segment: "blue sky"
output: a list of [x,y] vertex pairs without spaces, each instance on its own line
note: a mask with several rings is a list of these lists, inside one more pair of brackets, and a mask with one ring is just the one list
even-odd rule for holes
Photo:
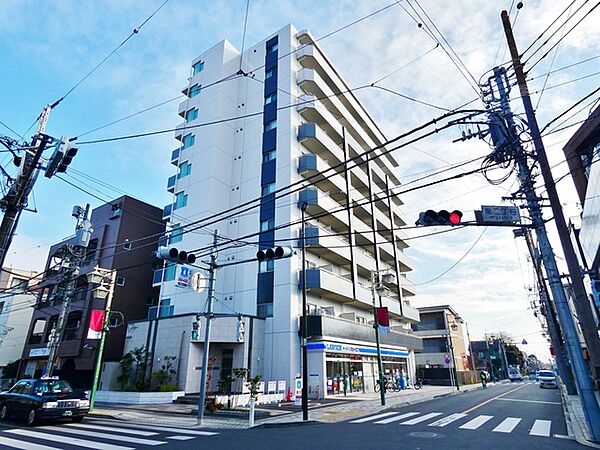
[[[246,0],[200,2],[189,0],[170,0],[149,22],[51,113],[46,132],[54,136],[81,136],[80,140],[111,137],[171,128],[178,125],[177,100],[85,136],[86,132],[177,96],[186,83],[192,59],[224,38],[240,49]],[[385,10],[319,42],[352,88],[387,77],[377,85],[444,108],[453,108],[476,97],[474,92],[443,51],[409,15],[416,16],[406,1],[271,1],[250,0],[246,42],[248,47],[292,21],[298,29],[309,29],[317,38],[388,5]],[[164,2],[160,0],[121,1],[53,1],[4,0],[0,5],[0,60],[0,120],[23,135],[45,105],[61,97]],[[523,244],[515,242],[509,229],[488,229],[464,260],[439,280],[427,283],[459,260],[483,231],[475,227],[427,238],[411,240],[409,253],[416,265],[409,277],[419,285],[414,305],[451,304],[470,324],[471,338],[480,338],[484,332],[503,330],[529,342],[525,350],[545,356],[549,353],[529,306],[532,275]],[[178,145],[171,133],[151,137],[103,144],[81,146],[68,178],[107,201],[125,192],[160,207],[172,201],[165,188],[167,178],[175,172],[168,155]],[[420,4],[477,80],[495,64],[507,59],[499,11],[511,8],[512,0],[480,2],[420,0]],[[598,86],[598,75],[570,82],[598,71],[598,59],[553,73],[546,81],[544,73],[600,54],[598,14],[595,10],[531,71],[534,106],[545,80],[548,84],[538,106],[538,120],[542,125]],[[59,180],[40,177],[30,202],[39,212],[23,214],[7,264],[28,269],[42,269],[49,245],[72,233],[74,224],[70,214],[73,205],[89,202],[95,207],[101,202]],[[512,179],[504,186],[492,186],[479,175],[404,195],[404,212],[411,223],[424,209],[463,209],[467,220],[481,204],[500,204],[500,197],[508,192]],[[452,144],[462,130],[454,129],[420,142],[396,154],[404,183],[427,171],[489,153],[489,147],[481,140]],[[388,138],[441,114],[439,110],[375,88],[356,91]],[[569,3],[546,1],[525,1],[518,15],[512,10],[516,40],[522,52]],[[545,138],[551,163],[559,163],[563,158],[561,147],[575,127]],[[568,217],[579,214],[569,178],[558,184]],[[581,14],[558,32],[552,41],[532,57],[531,64],[574,24]],[[555,178],[567,172],[565,163],[555,168]],[[584,119],[589,107],[566,123]],[[107,186],[82,178],[89,176],[103,180]],[[6,157],[1,157],[2,165],[14,171]],[[0,125],[0,133],[16,136]],[[581,0],[568,11],[574,14]],[[520,113],[520,102],[512,102]],[[422,229],[409,235],[424,234]]]

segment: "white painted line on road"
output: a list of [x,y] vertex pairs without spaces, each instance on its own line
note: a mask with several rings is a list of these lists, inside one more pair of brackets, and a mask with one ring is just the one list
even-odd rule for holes
[[155,436],[159,433],[148,431],[143,431],[131,429],[112,427],[111,426],[95,425],[85,424],[72,423],[68,424],[63,424],[70,427],[90,429],[97,429],[101,431],[105,431],[123,433],[136,435],[141,436]]
[[520,418],[508,417],[495,428],[491,431],[495,432],[510,433],[513,431],[513,430],[518,424],[522,419]]
[[374,420],[392,415],[397,414],[397,412],[385,412],[387,413],[383,413],[373,416],[371,416],[355,420],[350,422],[351,423],[362,423]]
[[538,400],[515,399],[510,398],[499,398],[496,400],[505,401],[522,402],[533,403],[546,404],[550,404],[561,405],[561,402],[542,401]]
[[467,416],[467,414],[459,413],[455,413],[438,420],[428,425],[431,426],[444,427],[453,422]]
[[185,441],[190,440],[195,438],[192,436],[186,436],[174,435],[176,436],[171,436],[165,437],[168,439],[181,441]]
[[529,434],[529,435],[550,437],[551,421],[547,420],[536,420]]
[[14,433],[20,435],[53,442],[58,442],[64,445],[73,445],[98,450],[135,450],[134,448],[96,442],[60,435],[56,435],[22,429],[13,429],[5,432],[9,433]]
[[419,417],[400,423],[400,425],[413,425],[430,419],[438,416],[443,414],[441,413],[434,412],[434,413],[425,414],[424,416]]
[[473,430],[478,428],[482,425],[488,421],[493,418],[493,416],[485,415],[481,415],[477,417],[459,427],[459,428],[464,429],[468,429]]
[[26,442],[9,438],[3,436],[1,439],[1,444],[6,446],[23,450],[62,450],[56,447],[52,447],[45,445],[41,445],[29,442]]
[[[145,439],[138,438],[127,436],[104,433],[95,432],[89,431],[85,431],[86,437],[92,437],[132,443],[137,444],[153,446],[165,444],[165,441],[160,441]],[[53,426],[45,426],[39,428],[42,430],[46,430],[55,431],[60,433],[64,433],[79,434],[83,432],[77,429],[73,429],[65,427]]]
[[[147,429],[156,431],[161,432],[169,432],[199,436],[210,436],[219,434],[218,432],[214,432],[197,430],[192,429],[171,427],[164,426],[144,425],[131,422],[125,423],[118,422],[119,427],[132,427],[136,429]],[[94,422],[100,422],[104,423],[115,424],[115,420],[94,419]]]
[[560,434],[554,434],[553,437],[561,439],[571,440],[575,440],[576,438],[573,436],[564,435]]
[[385,419],[375,422],[377,424],[386,424],[390,423],[406,418],[414,416],[420,414],[419,412],[410,412],[408,413],[402,414]]

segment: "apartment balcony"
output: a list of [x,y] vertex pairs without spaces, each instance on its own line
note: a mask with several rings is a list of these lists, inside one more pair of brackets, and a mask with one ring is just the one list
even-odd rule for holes
[[174,175],[170,177],[169,176],[167,183],[167,191],[171,193],[173,193],[175,188],[177,177],[178,176]]
[[172,211],[173,205],[171,204],[167,205],[163,208],[163,214],[162,219],[165,220],[170,218]]
[[178,161],[180,154],[180,148],[177,148],[173,150],[171,154],[171,164],[178,166]]
[[310,177],[311,182],[318,183],[318,187],[324,191],[329,192],[333,192],[346,193],[346,185],[344,177],[333,171],[321,158],[314,154],[304,154],[306,155],[301,155],[298,161],[298,173],[306,177]]
[[303,204],[307,204],[308,206],[306,211],[308,215],[319,215],[319,220],[327,226],[330,226],[335,229],[348,229],[348,217],[343,205],[332,199],[316,188],[308,188],[299,192],[298,199],[298,206],[300,209]]
[[308,226],[305,229],[306,243],[306,248],[312,253],[319,256],[328,261],[339,266],[349,265],[351,261],[351,254],[350,247],[348,242],[336,236],[330,235],[324,230],[318,227]]
[[342,148],[341,148],[322,130],[314,123],[303,123],[298,130],[298,140],[303,146],[314,154],[317,154],[331,166],[341,163],[345,160]]
[[307,122],[314,123],[327,132],[327,133],[337,144],[341,145],[343,141],[343,127],[328,109],[313,95],[307,94],[301,96],[298,102],[297,111]]

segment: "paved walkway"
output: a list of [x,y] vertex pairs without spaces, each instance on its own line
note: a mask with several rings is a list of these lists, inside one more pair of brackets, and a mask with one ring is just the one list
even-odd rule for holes
[[[568,395],[565,387],[563,383],[560,383],[560,387],[562,398],[563,409],[565,414],[565,418],[567,423],[568,434],[574,436],[578,443],[600,449],[600,445],[591,443],[591,436],[588,428],[580,398],[578,395]],[[600,394],[596,391],[595,393],[599,403],[600,403]]]
[[[378,393],[363,394],[352,394],[344,397],[353,401],[338,403],[309,410],[309,419],[323,422],[335,422],[349,419],[380,411],[384,408],[396,408],[425,401],[442,396],[461,394],[476,389],[481,389],[481,385],[462,385],[459,392],[455,388],[440,386],[425,386],[420,390],[411,389],[396,393],[388,393],[386,397],[386,406],[382,407],[380,403],[380,397]],[[91,415],[98,416],[108,416],[134,422],[183,427],[197,427],[196,417],[190,413],[195,407],[191,405],[170,404],[166,405],[137,405],[133,406],[98,404]],[[256,410],[269,411],[270,417],[255,420],[255,425],[268,424],[278,424],[300,422],[302,418],[302,412],[279,411],[273,408],[261,410],[259,405]],[[229,417],[207,414],[202,428],[248,428],[248,422],[247,418]],[[495,384],[491,383],[488,387],[493,388]]]

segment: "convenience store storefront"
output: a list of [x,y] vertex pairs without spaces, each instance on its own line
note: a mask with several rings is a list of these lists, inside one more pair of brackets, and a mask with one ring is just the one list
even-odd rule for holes
[[[340,395],[351,393],[366,393],[375,391],[375,387],[379,374],[376,357],[377,353],[376,348],[366,343],[348,343],[333,341],[320,341],[318,342],[309,342],[307,348],[309,355],[309,390],[312,397],[320,397]],[[387,378],[391,379],[404,373],[412,379],[414,375],[414,355],[405,347],[382,345],[381,350],[384,373]]]

